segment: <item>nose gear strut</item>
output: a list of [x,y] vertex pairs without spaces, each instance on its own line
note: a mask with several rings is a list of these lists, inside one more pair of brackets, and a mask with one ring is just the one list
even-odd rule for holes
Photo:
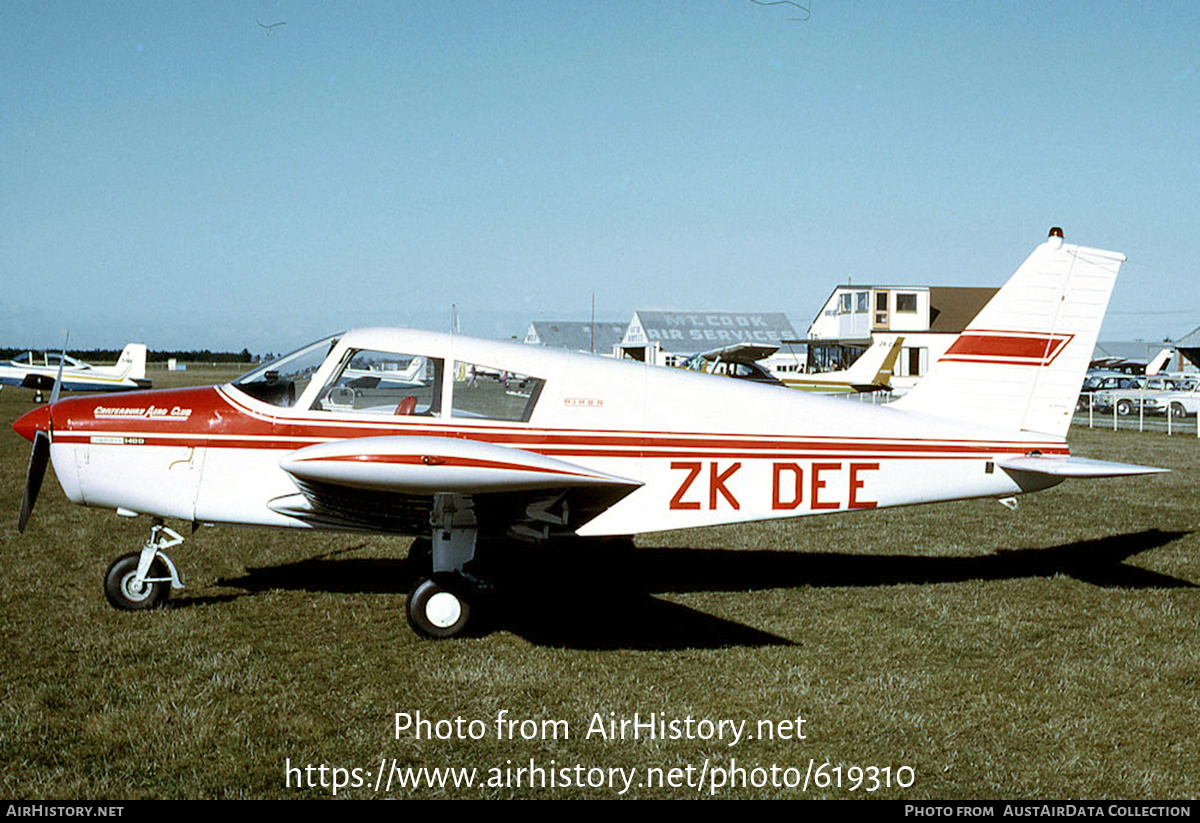
[[183,589],[184,585],[175,565],[164,550],[182,544],[185,539],[156,518],[150,536],[140,551],[124,555],[113,562],[105,576],[105,595],[112,606],[123,610],[141,610],[153,608],[165,601],[171,589]]

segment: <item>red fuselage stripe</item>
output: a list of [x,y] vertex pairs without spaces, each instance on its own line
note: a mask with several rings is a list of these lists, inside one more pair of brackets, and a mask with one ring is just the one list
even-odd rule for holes
[[996,454],[1012,455],[1037,451],[1048,455],[1069,453],[1063,442],[1048,442],[936,439],[922,440],[879,437],[793,436],[781,435],[538,429],[522,425],[468,425],[450,421],[429,422],[390,418],[350,421],[312,417],[269,417],[238,402],[220,389],[157,392],[141,402],[156,401],[143,416],[96,416],[94,410],[108,401],[73,399],[55,405],[53,440],[60,443],[224,449],[246,449],[290,452],[310,445],[351,438],[413,436],[470,440],[501,445],[549,456],[584,458],[679,458],[698,456],[759,458],[842,457],[984,458]]
[[[980,443],[949,446],[932,443],[882,444],[866,442],[816,443],[794,442],[763,444],[731,442],[727,440],[719,444],[705,443],[665,444],[648,441],[628,445],[616,444],[606,449],[561,441],[554,445],[531,443],[512,446],[541,455],[559,457],[618,458],[679,458],[693,456],[741,458],[872,458],[970,459],[1000,454],[1019,455],[1035,451],[1048,455],[1066,455],[1070,451],[1060,444],[1034,444],[1021,442],[1005,444]],[[325,439],[299,440],[245,439],[215,440],[182,436],[141,435],[124,435],[125,446],[149,446],[195,448],[269,450],[291,452],[304,447],[329,441]],[[96,432],[87,434],[55,433],[54,442],[80,444],[90,443]],[[123,437],[119,432],[106,436]],[[496,442],[483,438],[477,438],[482,442]]]

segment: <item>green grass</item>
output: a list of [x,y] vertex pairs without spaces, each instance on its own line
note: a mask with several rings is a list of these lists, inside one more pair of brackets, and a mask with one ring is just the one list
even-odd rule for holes
[[[104,599],[100,579],[113,558],[140,547],[150,523],[70,505],[49,477],[25,535],[14,529],[29,447],[7,427],[32,405],[28,392],[0,391],[0,545],[5,573],[0,589],[0,795],[16,798],[258,798],[331,796],[328,789],[286,788],[284,762],[376,770],[383,759],[417,767],[526,765],[647,769],[730,764],[807,770],[809,762],[914,769],[913,786],[877,790],[872,797],[923,799],[1020,798],[1195,798],[1200,720],[1200,508],[1196,500],[1200,443],[1193,437],[1073,430],[1073,449],[1084,456],[1168,466],[1171,475],[1071,483],[1023,499],[1016,513],[987,500],[638,537],[636,552],[516,550],[489,559],[504,590],[477,636],[442,642],[421,641],[402,616],[405,596],[417,573],[407,562],[408,540],[356,535],[203,528],[172,553],[189,586],[163,609],[145,614],[115,612]],[[805,718],[803,741],[605,741],[583,737],[595,713],[749,721]],[[480,719],[490,733],[480,741],[395,739],[393,714],[419,711],[424,719]],[[391,790],[394,797],[610,797],[609,789],[484,788]],[[496,740],[492,721],[502,709],[512,718],[568,722],[570,739]],[[846,786],[800,789],[726,788],[722,797],[856,797]],[[159,386],[231,376],[194,370],[153,376]],[[639,787],[634,797],[693,797],[695,789]],[[374,786],[340,791],[338,797],[375,797]]]

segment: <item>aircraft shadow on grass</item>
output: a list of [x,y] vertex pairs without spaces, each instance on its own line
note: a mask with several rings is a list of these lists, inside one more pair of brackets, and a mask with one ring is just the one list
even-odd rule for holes
[[[478,562],[487,564],[487,579],[496,586],[489,598],[480,604],[484,620],[474,633],[505,629],[540,645],[593,649],[653,649],[791,645],[788,639],[653,596],[657,594],[696,592],[744,592],[767,589],[811,587],[864,587],[1052,577],[1061,574],[1096,586],[1132,589],[1195,587],[1195,583],[1125,563],[1140,553],[1167,545],[1191,533],[1150,530],[1045,548],[1014,549],[975,558],[679,548],[633,548],[629,541],[539,548],[518,548],[482,554]],[[361,544],[294,563],[248,569],[243,576],[218,580],[216,585],[240,588],[252,593],[278,589],[317,592],[406,594],[424,574],[428,563],[407,559],[337,558],[365,547]],[[180,607],[221,601],[242,595],[220,595],[212,597],[180,598],[172,602]]]

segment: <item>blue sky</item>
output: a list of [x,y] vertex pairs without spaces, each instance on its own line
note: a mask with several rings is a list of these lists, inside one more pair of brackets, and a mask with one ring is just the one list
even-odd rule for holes
[[509,2],[5,2],[0,5],[0,345],[58,345],[69,329],[73,347],[114,347],[136,338],[155,348],[283,350],[344,327],[384,324],[445,328],[456,304],[464,332],[489,337],[521,334],[530,318],[587,319],[593,296],[600,319],[624,321],[637,309],[786,311],[802,332],[837,283],[999,285],[1056,223],[1071,241],[1127,253],[1102,337],[1112,339],[1179,337],[1200,324],[1195,262],[1200,255],[1200,5],[1191,3],[811,1],[809,10],[740,0]]

